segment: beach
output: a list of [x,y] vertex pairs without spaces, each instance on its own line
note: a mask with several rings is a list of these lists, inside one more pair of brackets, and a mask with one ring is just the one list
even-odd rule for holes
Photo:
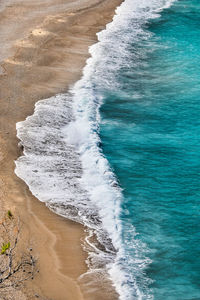
[[122,1],[118,0],[110,1],[50,1],[10,1],[2,1],[0,8],[0,27],[1,47],[0,60],[1,64],[0,75],[0,159],[1,163],[0,174],[0,203],[1,211],[11,210],[14,214],[19,215],[23,225],[23,235],[24,245],[30,244],[37,258],[38,271],[33,280],[27,282],[23,291],[25,299],[75,299],[118,299],[117,294],[109,281],[94,285],[87,289],[85,284],[80,284],[79,276],[87,271],[87,266],[85,262],[88,254],[81,248],[81,242],[84,238],[84,227],[77,223],[68,220],[53,213],[42,203],[33,197],[25,183],[14,174],[15,165],[14,161],[22,154],[22,149],[18,145],[18,140],[16,136],[16,123],[22,121],[34,112],[34,104],[39,100],[48,98],[59,93],[66,92],[81,76],[83,68],[89,55],[88,48],[97,41],[96,33],[103,29],[112,19],[116,8]]

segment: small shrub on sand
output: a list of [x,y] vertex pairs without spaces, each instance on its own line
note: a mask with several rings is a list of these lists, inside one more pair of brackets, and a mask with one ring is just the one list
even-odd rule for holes
[[6,253],[6,249],[7,251],[10,247],[10,242],[6,243],[8,244],[3,243],[1,247],[1,253],[2,255]]
[[7,211],[5,216],[0,220],[0,295],[2,290],[8,288],[13,287],[15,288],[22,284],[26,281],[33,278],[36,271],[36,261],[32,253],[32,248],[27,248],[27,243],[23,238],[22,231],[22,227],[19,218],[14,217],[11,211]]
[[9,210],[8,210],[7,214],[9,218],[12,218],[13,216],[12,212]]

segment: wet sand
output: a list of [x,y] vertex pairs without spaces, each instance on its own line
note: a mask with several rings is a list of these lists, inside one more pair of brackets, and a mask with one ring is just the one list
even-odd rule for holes
[[33,113],[34,105],[37,101],[65,91],[77,80],[81,77],[82,70],[88,57],[88,47],[96,42],[96,33],[105,27],[112,19],[115,9],[122,1],[118,0],[111,1],[107,0],[80,1],[60,0],[33,1],[3,0],[0,5],[0,38],[1,42],[0,53],[0,162],[0,204],[1,210],[10,209],[20,216],[23,223],[23,235],[25,243],[31,244],[38,259],[38,272],[33,281],[27,283],[24,290],[27,299],[36,299],[38,294],[40,299],[67,299],[71,300],[80,299],[117,299],[118,296],[110,283],[89,285],[81,284],[77,278],[87,270],[85,262],[87,255],[82,249],[81,241],[84,237],[84,228],[79,224],[72,222],[54,214],[42,203],[32,196],[27,186],[14,173],[15,166],[14,161],[21,153],[16,136],[16,123],[23,120]]

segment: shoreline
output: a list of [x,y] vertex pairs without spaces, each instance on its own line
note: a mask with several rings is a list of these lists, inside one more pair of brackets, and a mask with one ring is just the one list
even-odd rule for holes
[[21,24],[14,29],[14,17],[10,22],[10,28],[14,31],[5,33],[3,54],[0,58],[4,62],[0,64],[4,71],[0,76],[1,85],[0,98],[2,103],[0,120],[1,124],[0,138],[1,168],[0,173],[1,195],[1,206],[5,209],[10,209],[20,215],[24,226],[24,235],[26,240],[33,244],[33,249],[38,256],[39,272],[33,281],[27,283],[28,299],[36,299],[29,294],[36,291],[47,299],[118,299],[117,295],[109,282],[110,287],[97,286],[95,291],[90,293],[80,286],[77,278],[88,270],[85,262],[87,255],[81,247],[81,240],[84,236],[84,226],[60,217],[49,210],[44,204],[33,197],[25,183],[14,174],[14,161],[22,152],[17,146],[18,141],[16,137],[16,123],[23,120],[33,113],[35,103],[39,100],[67,91],[71,85],[81,77],[82,70],[89,55],[88,47],[97,41],[96,33],[103,29],[112,19],[115,9],[122,1],[116,0],[111,3],[107,1],[82,1],[82,3],[71,1],[57,1],[54,7],[50,0],[38,8],[39,0],[33,5],[22,2],[12,1],[0,11],[1,16],[8,27],[10,13],[14,14],[16,7]]

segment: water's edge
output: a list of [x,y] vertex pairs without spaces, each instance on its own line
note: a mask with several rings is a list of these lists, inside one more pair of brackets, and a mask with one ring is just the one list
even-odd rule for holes
[[[48,99],[40,100],[36,103],[33,115],[27,117],[25,121],[19,122],[16,125],[18,139],[20,140],[19,145],[23,147],[23,156],[19,157],[15,162],[16,166],[15,171],[16,175],[26,182],[32,194],[39,200],[45,203],[48,208],[55,213],[61,216],[82,224],[85,228],[87,235],[82,246],[88,254],[88,258],[86,262],[88,266],[88,272],[81,275],[80,280],[85,276],[95,272],[101,278],[109,276],[108,271],[109,265],[115,261],[116,251],[106,229],[98,227],[103,225],[99,216],[98,209],[94,206],[89,209],[84,202],[87,201],[87,206],[90,201],[89,194],[84,188],[80,180],[83,172],[78,152],[73,142],[68,143],[64,132],[69,124],[75,121],[72,104],[75,92],[76,83],[67,94],[59,94]],[[67,191],[68,195],[63,197],[56,192],[59,190]],[[63,180],[55,185],[54,181],[57,174]],[[113,174],[114,186],[118,189],[116,181]],[[86,67],[91,59],[91,58],[86,61]],[[89,51],[92,55],[91,51],[92,47],[89,47]],[[53,172],[56,176],[51,176]],[[56,149],[51,148],[55,145]],[[61,157],[62,163],[59,162]]]
[[[90,273],[101,274],[98,276],[110,276],[121,299],[152,299],[151,291],[147,289],[148,281],[144,274],[144,270],[151,261],[146,257],[141,257],[139,249],[146,246],[133,241],[135,267],[138,275],[133,276],[129,271],[126,261],[126,256],[121,237],[120,207],[123,196],[117,180],[101,150],[101,141],[99,137],[99,124],[100,120],[99,109],[102,103],[102,86],[108,89],[113,83],[115,72],[109,58],[107,58],[108,68],[106,76],[102,76],[102,71],[106,61],[102,61],[108,51],[113,53],[112,60],[118,59],[117,55],[121,55],[121,64],[114,62],[118,69],[127,61],[126,39],[125,35],[122,44],[116,42],[120,32],[128,26],[131,19],[135,21],[134,33],[130,38],[141,38],[148,39],[149,34],[141,28],[149,19],[158,17],[161,10],[170,6],[173,1],[153,1],[152,6],[148,7],[148,1],[141,4],[139,0],[135,1],[134,8],[132,1],[126,0],[117,9],[113,21],[101,32],[97,34],[99,42],[89,48],[91,56],[87,61],[84,69],[82,78],[76,83],[68,93],[57,95],[48,99],[38,101],[35,106],[35,110],[32,116],[27,117],[25,121],[17,123],[17,135],[24,150],[24,155],[17,159],[15,173],[26,182],[33,195],[43,202],[53,211],[62,216],[82,224],[87,227],[87,236],[83,247],[88,251],[88,258],[87,262]],[[137,276],[139,279],[141,286],[138,286]],[[111,43],[115,46],[110,50]]]

